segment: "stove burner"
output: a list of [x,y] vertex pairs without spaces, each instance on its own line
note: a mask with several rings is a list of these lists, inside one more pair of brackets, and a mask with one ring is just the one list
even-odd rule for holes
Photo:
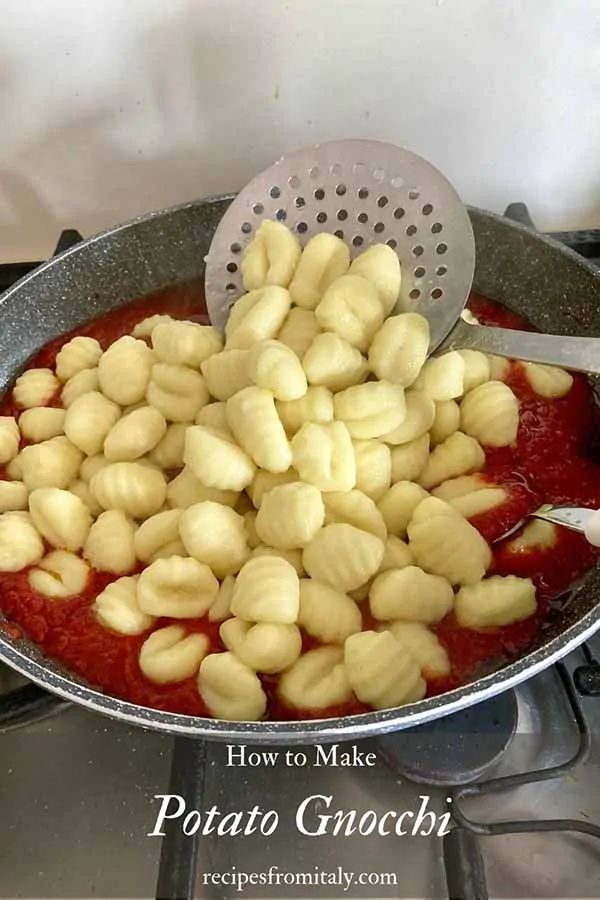
[[483,703],[431,723],[383,736],[377,739],[377,745],[384,759],[393,770],[413,782],[444,786],[454,786],[472,782],[481,776],[499,760],[509,745],[517,727],[517,703],[515,693],[511,690]]

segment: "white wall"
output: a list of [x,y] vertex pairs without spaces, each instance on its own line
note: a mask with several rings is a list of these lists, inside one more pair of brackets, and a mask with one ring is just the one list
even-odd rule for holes
[[212,193],[236,189],[281,153],[317,141],[352,136],[388,139],[416,151],[438,165],[454,183],[464,200],[499,211],[512,199],[526,200],[541,228],[600,225],[600,6],[597,0],[353,0],[24,0],[3,5],[0,32],[0,260],[39,257],[49,253],[59,229],[70,224],[88,234],[147,210]]

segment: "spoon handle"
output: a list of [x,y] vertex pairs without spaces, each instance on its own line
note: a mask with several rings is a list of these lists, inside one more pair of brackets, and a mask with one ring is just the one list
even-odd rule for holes
[[532,362],[558,366],[568,369],[593,374],[600,374],[600,338],[553,335],[469,324],[460,319],[437,351],[446,351],[454,349],[475,349],[502,356]]
[[596,547],[600,546],[600,510],[556,505],[545,504],[533,513],[534,517],[560,525],[584,534],[589,543]]

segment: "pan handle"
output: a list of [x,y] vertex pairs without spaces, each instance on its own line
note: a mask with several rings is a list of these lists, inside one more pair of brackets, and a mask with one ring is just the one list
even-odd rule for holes
[[553,335],[469,324],[460,318],[452,331],[436,352],[438,353],[456,349],[474,349],[509,358],[562,367],[566,369],[592,374],[600,374],[600,338]]

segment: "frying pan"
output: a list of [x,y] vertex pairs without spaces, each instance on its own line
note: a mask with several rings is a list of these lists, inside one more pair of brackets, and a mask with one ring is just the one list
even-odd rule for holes
[[[0,298],[0,393],[6,389],[30,357],[51,339],[134,298],[204,275],[204,260],[214,231],[232,197],[217,197],[197,201],[153,213],[89,239],[44,264],[16,284]],[[338,718],[291,722],[233,723],[154,710],[104,695],[51,659],[25,638],[16,639],[0,630],[0,659],[39,685],[64,698],[111,717],[156,730],[223,741],[261,743],[309,743],[350,740],[421,724],[485,700],[529,678],[574,649],[600,626],[600,570],[591,571],[561,610],[554,611],[531,649],[497,671],[450,692],[403,707]],[[600,274],[575,253],[521,225],[479,209],[469,209],[476,240],[475,290],[528,317],[539,329],[556,334],[600,335]]]

